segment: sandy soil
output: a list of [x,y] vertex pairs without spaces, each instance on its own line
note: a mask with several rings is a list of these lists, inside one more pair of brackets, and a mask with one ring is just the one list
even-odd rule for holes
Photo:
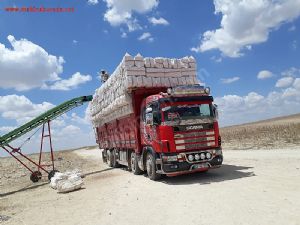
[[228,151],[224,152],[225,159],[223,167],[204,174],[193,174],[170,178],[165,178],[158,182],[154,182],[142,175],[136,176],[121,168],[112,170],[102,163],[99,150],[80,150],[68,153],[62,162],[72,158],[77,160],[72,166],[78,164],[86,175],[84,179],[85,187],[81,190],[66,194],[58,194],[48,186],[47,182],[41,182],[35,185],[11,186],[1,189],[0,200],[0,220],[4,224],[115,224],[129,224],[133,225],[148,224],[255,224],[300,224],[300,164],[300,150],[282,150]]

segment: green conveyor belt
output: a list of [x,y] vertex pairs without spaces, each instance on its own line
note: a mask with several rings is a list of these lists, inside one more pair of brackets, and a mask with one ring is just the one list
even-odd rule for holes
[[52,120],[70,110],[78,106],[83,104],[84,102],[88,102],[92,100],[93,97],[91,95],[89,96],[83,96],[72,99],[61,104],[47,111],[34,119],[30,121],[18,128],[0,137],[0,147],[7,145],[7,144],[25,134],[48,121]]

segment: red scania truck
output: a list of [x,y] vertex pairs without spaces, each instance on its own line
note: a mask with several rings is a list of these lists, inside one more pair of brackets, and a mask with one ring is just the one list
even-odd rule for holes
[[221,138],[219,132],[217,109],[213,102],[213,98],[210,94],[210,89],[199,85],[189,85],[170,88],[163,87],[139,88],[132,90],[131,94],[133,113],[125,117],[116,119],[103,125],[96,127],[96,140],[100,148],[105,150],[102,151],[103,161],[112,167],[117,167],[121,164],[127,166],[129,171],[138,174],[145,172],[151,180],[157,180],[164,174],[170,176],[188,173],[204,171],[221,166],[223,159],[221,144]]

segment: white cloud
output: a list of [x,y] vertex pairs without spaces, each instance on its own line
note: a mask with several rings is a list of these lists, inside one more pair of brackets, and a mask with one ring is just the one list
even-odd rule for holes
[[291,86],[294,80],[294,78],[292,77],[285,77],[281,78],[277,81],[275,86],[279,88],[285,88]]
[[150,19],[149,17],[149,22],[153,24],[154,25],[169,25],[169,22],[165,19],[161,17],[157,19],[158,18],[152,17]]
[[123,38],[127,38],[128,37],[126,32],[122,32],[121,37]]
[[296,30],[296,26],[295,25],[291,25],[293,26],[289,27],[288,31],[290,31],[291,32]]
[[[7,89],[12,88],[18,91],[26,91],[35,88],[39,88],[55,90],[68,90],[75,88],[79,85],[91,80],[91,76],[87,75],[82,75],[78,72],[73,74],[71,78],[63,80],[58,76],[63,72],[63,65],[64,61],[63,57],[57,57],[49,54],[41,47],[25,39],[16,40],[13,36],[9,35],[8,40],[12,46],[12,49],[7,48],[2,44],[0,42],[0,75],[0,88]],[[79,41],[73,40],[73,44],[77,44]]]
[[298,90],[300,90],[300,78],[296,78],[293,84],[294,87]]
[[240,77],[236,77],[238,76],[230,78],[225,78],[221,79],[221,82],[225,84],[229,84],[237,81],[240,80]]
[[0,129],[0,136],[4,135],[4,134],[8,133],[13,130],[17,128],[18,127],[12,126],[1,126]]
[[271,92],[266,96],[262,96],[255,92],[250,92],[247,96],[230,95],[226,95],[222,97],[218,97],[214,100],[218,106],[220,113],[220,126],[226,126],[256,121],[269,118],[297,113],[299,113],[300,109],[300,89],[293,88],[289,88],[278,92]]
[[292,67],[286,70],[281,73],[283,77],[284,76],[288,76],[293,77],[300,76],[300,69],[299,69],[295,67]]
[[30,120],[48,110],[54,107],[54,105],[48,102],[44,102],[39,104],[35,104],[31,102],[28,98],[23,95],[19,96],[20,95],[9,95],[5,96],[0,96],[0,112],[2,117],[6,119],[10,119],[15,120],[20,124],[21,124]]
[[134,17],[133,19],[133,13],[138,13],[142,14],[146,13],[150,11],[154,8],[158,6],[159,2],[158,0],[104,0],[106,3],[108,8],[104,15],[104,20],[108,21],[112,26],[118,26],[124,24],[128,25],[127,26],[129,31],[133,31],[138,29],[142,29],[138,22]]
[[149,40],[147,41],[152,42],[154,40],[151,34],[152,33],[146,32],[142,34],[142,35],[137,39],[141,41],[144,40]]
[[[223,62],[221,61],[223,60],[222,57],[220,57],[212,56],[210,59],[217,63]],[[194,50],[193,49],[193,51],[194,51]]]
[[51,126],[54,127],[61,127],[66,126],[66,122],[65,122],[64,118],[60,118],[63,117],[65,117],[63,116],[67,114],[65,114],[61,116],[61,117],[57,118],[56,119],[51,121]]
[[16,40],[13,36],[9,35],[7,38],[13,49],[6,48],[3,44],[0,43],[0,88],[13,88],[19,91],[28,90],[34,88],[41,87],[45,81],[55,81],[59,79],[59,74],[62,73],[64,60],[62,57],[53,56],[48,53],[41,47],[25,39]]
[[83,118],[79,116],[75,113],[72,113],[71,116],[71,120],[75,122],[75,123],[82,124],[90,124],[90,121],[88,116],[87,115],[87,111],[85,114],[85,118],[84,116]]
[[57,136],[65,136],[67,134],[69,135],[73,135],[79,132],[80,132],[80,128],[74,125],[69,125],[60,130],[57,134]]
[[[272,91],[264,96],[259,94],[255,92],[251,92],[244,96],[234,95],[226,95],[222,97],[216,97],[215,100],[216,104],[219,106],[220,116],[220,122],[221,126],[225,126],[229,125],[238,124],[281,116],[287,115],[300,112],[300,77],[287,76],[280,79],[279,85],[282,89],[277,89],[277,91]],[[298,69],[294,68],[290,68],[289,70],[283,72],[282,74],[286,74],[295,76]]]
[[78,85],[83,84],[87,82],[92,80],[92,77],[89,75],[83,75],[78,72],[77,72],[70,77],[72,78],[57,81],[51,85],[47,85],[47,84],[43,86],[43,89],[57,90],[61,90],[65,91],[70,90],[74,88],[78,87]]
[[292,49],[295,50],[297,49],[298,45],[298,44],[296,40],[293,40],[292,45]]
[[225,55],[231,57],[239,57],[243,55],[242,50],[249,48],[252,45],[262,43],[268,40],[269,33],[284,23],[290,22],[297,18],[300,14],[300,0],[278,0],[274,1],[270,0],[214,0],[215,10],[215,14],[222,14],[221,27],[215,30],[209,30],[204,33],[199,47],[190,49],[198,52],[202,52],[214,49],[218,49]]
[[99,3],[98,0],[88,0],[88,4],[91,5],[95,5]]
[[273,73],[267,70],[264,70],[260,71],[257,75],[257,79],[262,79],[260,80],[267,79],[273,77]]

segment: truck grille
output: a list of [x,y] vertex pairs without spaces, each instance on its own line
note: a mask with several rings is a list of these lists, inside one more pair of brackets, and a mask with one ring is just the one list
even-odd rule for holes
[[[190,130],[188,128],[191,126],[186,126],[174,127],[174,136],[176,148],[176,150],[190,150],[211,147],[215,146],[215,133],[213,129],[213,124],[206,124],[204,125],[194,125],[195,129],[201,126],[205,129]],[[208,128],[209,128],[209,130],[205,130]]]

